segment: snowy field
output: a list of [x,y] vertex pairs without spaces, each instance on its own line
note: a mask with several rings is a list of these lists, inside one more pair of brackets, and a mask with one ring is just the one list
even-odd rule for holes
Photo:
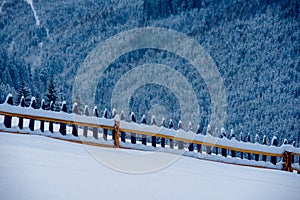
[[[200,160],[195,158],[181,157],[171,165],[151,173],[136,174],[120,172],[110,168],[95,159],[87,150],[84,145],[57,140],[41,136],[29,135],[16,135],[0,132],[0,199],[47,199],[142,199],[184,199],[188,198],[225,199],[299,199],[300,191],[300,176],[294,173],[290,173],[277,170],[269,170],[237,166]],[[144,154],[139,151],[95,147],[99,153],[107,155],[106,159],[121,160],[134,164],[149,165],[157,161],[153,156],[148,159],[140,159],[141,157],[131,157],[130,154]],[[168,157],[172,154],[161,153]]]

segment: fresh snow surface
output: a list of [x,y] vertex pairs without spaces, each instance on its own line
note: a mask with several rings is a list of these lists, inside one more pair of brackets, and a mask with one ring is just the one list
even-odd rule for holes
[[[135,174],[117,171],[98,161],[90,154],[86,146],[34,135],[19,135],[0,132],[0,199],[45,199],[90,199],[174,199],[186,199],[190,198],[199,199],[271,199],[285,199],[294,200],[299,199],[300,189],[300,178],[298,174],[281,171],[254,168],[231,165],[185,157],[181,157],[172,164],[154,172]],[[130,150],[94,147],[88,148],[94,148],[104,156],[106,160],[113,162],[128,163],[133,165],[148,166],[160,161],[153,157],[144,157],[145,152]],[[165,157],[172,156],[172,154],[161,153]]]

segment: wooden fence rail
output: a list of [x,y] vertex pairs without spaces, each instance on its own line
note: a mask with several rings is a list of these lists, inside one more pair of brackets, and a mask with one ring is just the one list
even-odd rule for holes
[[[141,145],[145,146],[150,144],[154,148],[168,148],[166,145],[169,141],[169,148],[176,150],[173,145],[178,143],[178,151],[182,150],[197,154],[207,154],[208,160],[219,160],[228,163],[285,170],[286,171],[296,171],[300,174],[300,149],[286,143],[278,147],[278,142],[276,137],[273,138],[270,146],[266,145],[265,136],[263,140],[263,144],[238,141],[234,137],[230,140],[225,137],[221,138],[212,136],[208,133],[207,135],[197,134],[190,131],[183,130],[181,125],[178,130],[171,128],[175,125],[165,128],[165,122],[164,118],[160,127],[156,125],[155,119],[151,118],[151,125],[147,125],[144,117],[141,124],[137,124],[133,113],[131,115],[132,122],[125,122],[123,112],[120,117],[113,111],[114,119],[108,119],[107,109],[104,113],[103,117],[99,118],[97,108],[95,108],[91,117],[86,106],[84,115],[78,115],[78,109],[74,103],[72,114],[66,113],[65,103],[63,104],[61,112],[54,112],[50,105],[50,110],[45,110],[44,100],[42,102],[41,109],[36,109],[35,98],[32,99],[30,107],[24,107],[24,100],[21,99],[20,106],[13,106],[12,96],[9,95],[4,104],[0,104],[0,115],[4,115],[4,122],[5,130],[12,128],[12,117],[18,118],[19,122],[18,127],[21,131],[24,127],[23,123],[24,119],[30,119],[29,130],[34,131],[34,125],[35,121],[40,121],[40,130],[43,134],[45,130],[45,122],[49,123],[49,132],[53,133],[53,123],[58,123],[60,127],[59,131],[62,135],[66,135],[66,125],[72,126],[72,135],[78,138],[78,126],[84,127],[84,132],[83,136],[88,137],[88,126],[93,130],[93,137],[98,140],[98,129],[103,129],[103,139],[107,140],[107,131],[110,130],[112,134],[112,138],[114,142],[114,146],[118,148],[123,146],[126,142],[126,134],[131,136],[131,143],[136,145],[138,136],[141,136],[142,140]],[[191,145],[196,146],[196,148],[191,148]],[[241,161],[252,161],[252,163],[246,162]],[[156,144],[160,143],[160,147]],[[134,148],[133,144],[130,148]],[[187,148],[184,149],[184,144]],[[254,159],[251,159],[251,154]],[[89,144],[93,145],[91,141]]]

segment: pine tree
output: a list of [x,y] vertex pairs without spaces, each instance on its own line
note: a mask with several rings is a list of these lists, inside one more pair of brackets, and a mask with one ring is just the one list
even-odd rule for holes
[[16,103],[19,104],[22,97],[23,96],[24,98],[25,106],[29,106],[31,99],[31,91],[26,85],[24,81],[22,81],[21,83],[20,81],[19,88],[17,90],[17,96]]
[[48,93],[46,95],[46,103],[49,109],[50,103],[52,100],[54,108],[55,111],[59,111],[58,100],[58,94],[53,81],[53,78],[51,78],[48,85]]

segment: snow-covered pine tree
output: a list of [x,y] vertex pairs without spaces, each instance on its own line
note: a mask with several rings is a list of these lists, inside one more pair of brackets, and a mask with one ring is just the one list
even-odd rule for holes
[[24,102],[26,107],[27,106],[30,104],[31,98],[31,91],[26,85],[24,81],[23,81],[19,83],[19,88],[17,89],[16,96],[16,103],[19,104],[22,97],[23,96],[24,98]]
[[48,84],[47,92],[46,97],[46,102],[45,102],[49,109],[50,105],[51,100],[53,103],[54,112],[55,111],[59,111],[58,98],[58,93],[55,86],[53,79],[54,78],[51,78]]

